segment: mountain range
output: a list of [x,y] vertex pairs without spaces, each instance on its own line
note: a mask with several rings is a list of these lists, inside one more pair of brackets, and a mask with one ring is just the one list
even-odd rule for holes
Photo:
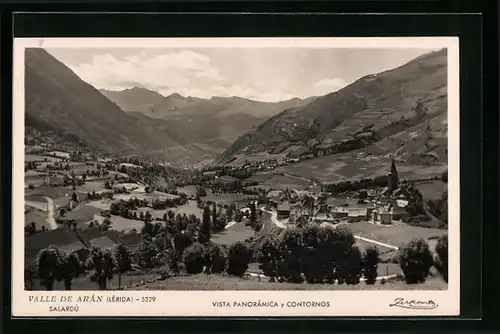
[[288,109],[270,118],[251,131],[241,136],[215,160],[219,163],[223,163],[255,157],[262,158],[290,157],[328,153],[339,153],[363,148],[376,149],[377,154],[390,154],[399,159],[415,163],[447,162],[447,53],[445,48],[419,57],[400,67],[380,73],[365,76],[342,89],[318,98],[306,105]]
[[26,126],[40,131],[53,130],[66,134],[92,147],[117,154],[143,155],[155,159],[178,164],[193,164],[212,161],[223,164],[238,161],[267,158],[315,156],[361,150],[382,155],[391,155],[414,164],[443,163],[447,158],[447,66],[445,49],[423,55],[395,69],[363,77],[340,90],[323,96],[277,102],[261,102],[238,97],[215,97],[209,98],[185,97],[175,93],[167,96],[142,87],[136,87],[119,91],[99,90],[80,79],[77,75],[43,49],[31,48],[25,52],[25,92]]
[[146,116],[155,120],[160,127],[167,129],[174,129],[188,139],[190,143],[199,145],[209,152],[216,151],[215,156],[228,147],[242,134],[250,130],[268,118],[288,108],[302,106],[315,99],[315,97],[304,99],[296,98],[279,102],[265,102],[255,101],[239,97],[213,97],[209,99],[193,97],[185,97],[175,92],[165,97],[159,93],[143,88],[133,87],[135,88],[118,91],[99,90],[109,99],[117,104],[123,110],[134,116],[142,119]]
[[[26,132],[30,131],[32,126],[40,130],[55,129],[60,133],[73,136],[93,147],[115,154],[130,155],[142,155],[159,160],[165,160],[166,156],[174,161],[181,160],[197,160],[204,157],[204,151],[195,145],[191,145],[183,136],[164,127],[159,126],[155,120],[147,118],[140,118],[127,114],[117,105],[100,93],[97,89],[83,81],[66,66],[41,48],[28,48],[25,52],[25,100]],[[190,159],[191,155],[197,159]]]

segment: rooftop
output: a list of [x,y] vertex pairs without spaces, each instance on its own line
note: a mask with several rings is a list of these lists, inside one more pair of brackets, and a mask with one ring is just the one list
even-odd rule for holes
[[279,204],[277,210],[280,211],[289,211],[290,209],[290,204],[288,202],[284,202]]

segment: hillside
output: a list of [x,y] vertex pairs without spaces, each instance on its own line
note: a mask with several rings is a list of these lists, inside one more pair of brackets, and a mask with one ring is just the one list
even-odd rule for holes
[[227,163],[234,159],[241,161],[263,156],[267,158],[278,157],[289,157],[309,155],[318,156],[343,153],[358,150],[358,153],[379,156],[393,154],[398,160],[414,164],[446,163],[447,155],[446,145],[447,141],[447,52],[443,49],[419,57],[398,68],[380,73],[366,76],[338,91],[318,98],[308,104],[286,110],[270,118],[254,130],[247,133],[239,138],[216,160],[220,163]]
[[192,97],[184,97],[177,93],[172,94],[166,97],[159,97],[157,93],[140,88],[134,88],[118,92],[102,91],[107,97],[128,112],[133,112],[134,116],[139,117],[139,113],[154,119],[164,129],[176,129],[176,132],[183,134],[190,144],[200,145],[207,152],[213,152],[212,159],[230,146],[238,137],[257,126],[268,118],[288,108],[301,106],[312,101],[315,97],[304,99],[292,99],[280,102],[260,102],[238,97],[214,97],[207,99]]
[[154,107],[156,104],[161,102],[164,98],[164,96],[157,92],[146,89],[144,88],[134,87],[130,89],[126,89],[122,91],[115,91],[102,89],[98,90],[103,94],[110,100],[117,104],[123,111],[147,111]]
[[76,139],[85,143],[89,146],[117,154],[131,154],[147,156],[160,160],[172,161],[178,163],[189,163],[200,160],[203,153],[198,147],[191,147],[183,137],[170,129],[158,127],[155,120],[146,117],[139,119],[124,112],[114,103],[109,100],[95,88],[83,81],[67,67],[44,50],[39,48],[26,49],[25,70],[25,101],[27,125],[26,131],[37,130],[42,133],[50,130],[66,137],[70,134]]

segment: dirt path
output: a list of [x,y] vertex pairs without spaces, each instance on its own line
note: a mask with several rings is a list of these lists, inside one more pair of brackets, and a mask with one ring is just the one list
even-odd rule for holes
[[57,223],[55,222],[54,215],[55,208],[54,203],[52,199],[48,197],[44,197],[47,201],[47,214],[48,214],[47,218],[46,222],[47,221],[50,227],[50,229],[57,229],[58,227]]
[[236,224],[238,222],[234,221],[231,221],[227,223],[225,227],[225,229],[227,229]]
[[354,235],[354,238],[374,244],[387,248],[393,249],[394,250],[398,250],[399,248],[395,246],[380,242],[377,241],[372,239],[365,238],[360,236]]
[[271,216],[271,221],[278,227],[284,229],[286,228],[286,225],[285,225],[280,221],[277,219],[277,212],[275,211],[268,211],[263,208],[261,210],[265,212],[270,214]]
[[[376,279],[376,281],[392,279],[397,277],[397,274],[391,274],[393,275],[382,276],[378,276]],[[262,274],[249,272],[246,272],[246,275],[253,277],[259,277],[262,279],[264,279],[268,278],[268,277]],[[363,282],[367,280],[363,277],[361,277],[359,281]]]

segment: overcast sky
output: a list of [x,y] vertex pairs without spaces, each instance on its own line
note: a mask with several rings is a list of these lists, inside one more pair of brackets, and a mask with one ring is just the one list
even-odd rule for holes
[[347,49],[251,48],[223,49],[219,48],[171,49],[124,49],[58,48],[46,50],[69,67],[85,81],[99,89],[120,90],[137,86],[157,91],[166,96],[172,93],[178,93],[182,95],[209,98],[213,96],[236,96],[263,101],[276,101],[285,100],[295,97],[305,97],[323,95],[337,90],[365,75],[379,72],[397,67],[422,54],[433,51],[429,49]]

